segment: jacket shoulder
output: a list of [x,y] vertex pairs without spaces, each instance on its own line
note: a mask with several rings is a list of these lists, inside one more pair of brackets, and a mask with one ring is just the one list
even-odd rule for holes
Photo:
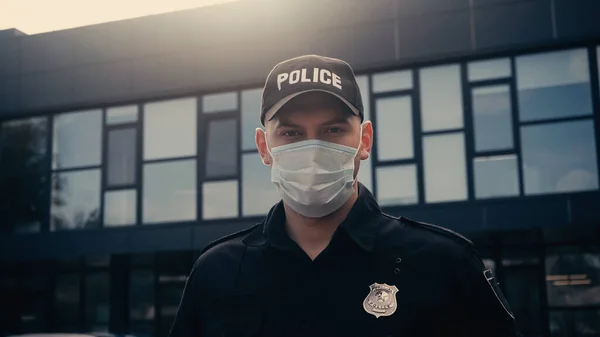
[[474,246],[473,242],[464,236],[456,232],[446,228],[436,225],[423,222],[416,221],[405,217],[399,217],[398,220],[407,226],[423,229],[449,238],[456,242],[469,247],[469,248],[473,248]]
[[216,240],[211,242],[202,249],[200,256],[201,257],[214,248],[221,246],[227,245],[229,243],[237,243],[237,242],[241,243],[242,240],[256,229],[259,225],[258,224],[250,227],[237,232],[232,233]]

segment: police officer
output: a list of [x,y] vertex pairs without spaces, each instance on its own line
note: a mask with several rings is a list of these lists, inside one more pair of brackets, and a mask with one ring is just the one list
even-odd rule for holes
[[444,228],[383,214],[371,192],[356,180],[360,162],[369,157],[374,138],[372,123],[363,120],[363,102],[351,67],[341,60],[308,54],[277,64],[268,76],[263,92],[260,120],[266,130],[256,129],[256,143],[263,163],[271,168],[271,179],[283,200],[272,208],[262,222],[248,229],[221,239],[205,248],[191,270],[171,332],[171,337],[256,336],[367,336],[371,337],[396,336],[516,336],[513,315],[490,271],[486,269],[470,241],[462,236]]

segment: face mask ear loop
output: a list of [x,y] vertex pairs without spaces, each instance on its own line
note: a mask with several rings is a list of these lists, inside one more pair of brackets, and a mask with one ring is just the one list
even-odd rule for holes
[[[354,155],[353,162],[353,167],[354,165],[354,159],[360,152],[362,144],[363,126],[365,124],[361,124],[360,127],[359,145],[358,146]],[[357,173],[353,180],[353,185],[357,183],[358,179],[358,173]]]

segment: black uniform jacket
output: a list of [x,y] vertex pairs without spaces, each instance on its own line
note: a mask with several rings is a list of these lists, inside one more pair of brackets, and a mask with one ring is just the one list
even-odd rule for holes
[[513,315],[495,280],[485,267],[469,240],[460,235],[443,228],[383,214],[369,190],[359,184],[359,197],[348,216],[335,233],[328,247],[313,262],[286,234],[284,209],[281,203],[274,206],[261,224],[217,241],[206,248],[196,262],[187,282],[171,332],[171,337],[272,336],[282,337],[305,336],[368,336],[373,337],[396,336],[408,337],[425,336],[516,336]]

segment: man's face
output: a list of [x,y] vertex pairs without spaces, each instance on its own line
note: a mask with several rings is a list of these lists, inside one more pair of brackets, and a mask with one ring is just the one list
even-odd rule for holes
[[266,132],[258,128],[256,134],[256,143],[264,165],[272,166],[272,159],[267,148],[268,143],[268,149],[300,141],[316,139],[355,148],[361,147],[355,160],[355,177],[358,171],[360,161],[368,158],[371,150],[373,130],[370,121],[361,125],[360,118],[352,113],[344,103],[332,95],[320,92],[312,92],[299,95],[283,106],[272,120],[265,122]]

